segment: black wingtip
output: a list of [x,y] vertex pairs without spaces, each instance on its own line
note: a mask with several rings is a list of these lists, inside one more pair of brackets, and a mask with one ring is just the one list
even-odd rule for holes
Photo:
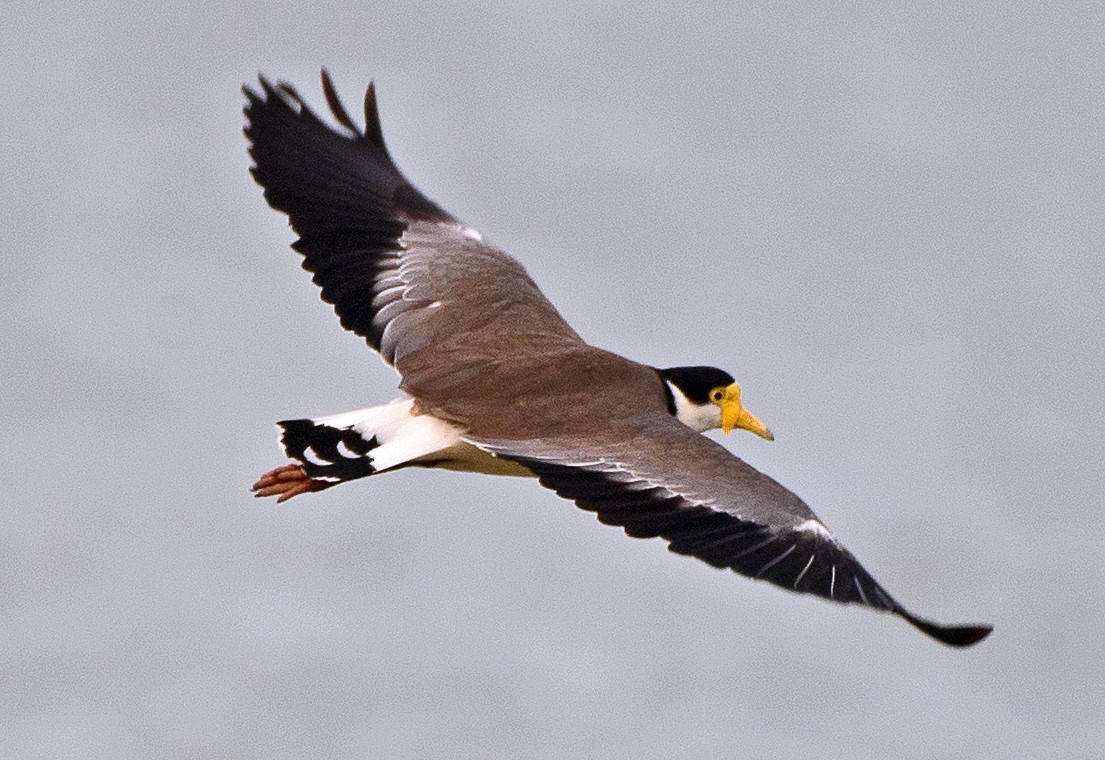
[[374,145],[387,155],[387,151],[384,141],[381,123],[376,100],[374,82],[370,82],[366,91],[364,103],[365,124],[364,139]]
[[325,98],[330,109],[336,120],[358,138],[363,138],[363,134],[350,117],[339,97],[327,70],[324,67],[321,71],[322,86]]
[[986,638],[993,631],[993,626],[986,625],[970,626],[944,626],[914,616],[903,611],[898,613],[915,627],[935,639],[945,644],[953,647],[962,648],[974,645]]
[[377,148],[386,156],[388,155],[383,136],[375,94],[374,82],[370,81],[365,94],[364,105],[365,125],[363,131],[358,128],[346,110],[337,93],[327,69],[323,68],[321,74],[323,91],[328,105],[336,120],[350,131],[360,140]]
[[241,89],[243,94],[249,102],[250,105],[258,105],[261,101],[260,96],[253,90],[251,86],[247,84],[243,84]]

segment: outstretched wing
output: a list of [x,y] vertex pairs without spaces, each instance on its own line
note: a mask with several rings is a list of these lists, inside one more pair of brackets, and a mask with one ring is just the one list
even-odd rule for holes
[[466,227],[415,189],[400,173],[384,145],[372,84],[365,95],[365,131],[359,131],[339,100],[325,70],[321,75],[326,98],[341,131],[328,126],[313,113],[291,86],[260,80],[260,93],[243,87],[248,102],[245,111],[253,174],[271,207],[286,213],[299,238],[292,246],[304,256],[303,267],[313,273],[324,301],[333,304],[343,327],[361,336],[402,372],[404,358],[421,350],[455,348],[460,355],[478,357],[494,353],[481,345],[502,330],[528,341],[580,341],[515,259],[484,242],[476,230]]
[[518,462],[533,471],[544,485],[596,515],[601,522],[622,527],[629,536],[644,538],[662,537],[672,550],[798,592],[814,594],[837,602],[858,604],[899,615],[932,637],[952,646],[967,646],[983,639],[992,629],[986,626],[944,626],[916,617],[902,607],[838,541],[800,498],[712,441],[669,417],[647,415],[610,429],[597,438],[583,437],[519,441],[471,440],[476,445],[500,457]]

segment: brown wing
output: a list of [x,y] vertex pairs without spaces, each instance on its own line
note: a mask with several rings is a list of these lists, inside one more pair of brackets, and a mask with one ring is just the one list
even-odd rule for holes
[[597,515],[600,522],[623,527],[628,535],[641,538],[662,537],[672,550],[798,592],[814,594],[837,602],[858,604],[899,615],[930,636],[952,646],[967,646],[981,640],[992,630],[988,626],[943,626],[914,616],[892,598],[847,549],[842,546],[801,499],[768,476],[762,474],[709,439],[690,430],[669,415],[645,415],[602,430],[601,434],[536,440],[471,440],[475,444],[498,456],[517,462],[536,473],[542,484]]
[[404,375],[404,357],[432,346],[436,349],[452,347],[474,358],[491,352],[486,343],[507,332],[535,344],[579,342],[579,338],[514,259],[483,241],[478,232],[463,225],[415,189],[396,168],[384,145],[372,85],[365,95],[365,131],[358,130],[340,102],[325,71],[322,85],[340,132],[321,121],[288,84],[275,87],[261,77],[259,93],[247,87],[246,126],[255,177],[271,207],[286,213],[299,238],[292,246],[304,256],[303,265],[321,288],[323,301],[333,304],[343,327],[363,337]]

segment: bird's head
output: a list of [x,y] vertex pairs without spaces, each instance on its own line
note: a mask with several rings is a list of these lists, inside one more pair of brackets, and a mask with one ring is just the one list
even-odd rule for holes
[[677,367],[659,370],[670,392],[669,400],[672,413],[682,422],[698,432],[720,428],[727,434],[735,428],[745,429],[767,440],[774,440],[774,436],[767,427],[742,406],[740,387],[728,373],[714,367],[695,366],[691,367]]

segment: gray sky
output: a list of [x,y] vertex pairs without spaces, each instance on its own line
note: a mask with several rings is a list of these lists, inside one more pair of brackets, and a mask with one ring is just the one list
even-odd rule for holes
[[[1103,507],[1105,220],[1105,18],[1058,4],[976,4],[895,11],[880,3],[780,7],[725,3],[667,11],[626,4],[225,4],[15,3],[0,26],[7,99],[0,139],[0,336],[0,447],[8,461],[0,546],[0,757],[419,757],[1092,758],[1105,743],[1105,571],[1098,527]],[[327,65],[349,104],[376,78],[387,140],[401,167],[428,195],[519,258],[584,338],[652,365],[718,364],[740,379],[748,406],[777,433],[776,443],[733,434],[724,444],[801,494],[886,587],[912,610],[945,622],[993,622],[993,637],[970,651],[950,651],[893,618],[786,593],[666,552],[661,541],[632,541],[529,481],[426,472],[396,473],[275,506],[250,498],[248,484],[281,461],[271,422],[383,403],[395,394],[396,377],[356,338],[342,332],[287,246],[294,237],[248,176],[239,87],[259,72],[291,81],[320,107],[319,66]]]

